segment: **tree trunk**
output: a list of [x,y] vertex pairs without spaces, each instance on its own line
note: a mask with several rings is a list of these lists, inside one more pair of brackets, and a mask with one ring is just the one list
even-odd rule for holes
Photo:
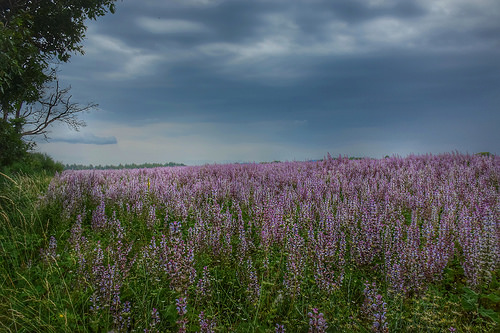
[[20,112],[22,108],[23,103],[22,101],[18,103],[16,111],[15,119],[19,119],[20,117]]
[[21,109],[23,104],[23,102],[19,102],[17,106],[15,117],[14,119],[18,121],[15,122],[15,129],[17,133],[21,133],[22,131],[23,124],[20,120],[21,113]]

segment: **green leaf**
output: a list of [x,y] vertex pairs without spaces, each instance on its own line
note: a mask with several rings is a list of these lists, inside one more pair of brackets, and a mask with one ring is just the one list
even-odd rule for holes
[[500,324],[500,319],[499,314],[492,309],[485,309],[481,307],[478,311],[481,316],[489,318],[498,324]]
[[462,298],[462,304],[465,310],[470,311],[476,310],[478,305],[479,295],[469,288],[463,286],[464,294]]
[[470,295],[479,296],[478,293],[477,293],[471,289],[467,287],[463,287],[462,290],[466,293],[464,294]]
[[489,294],[485,296],[482,297],[485,298],[493,302],[494,303],[499,303],[500,301],[500,296],[499,296],[495,294]]
[[497,278],[496,275],[498,274],[494,274],[492,277],[491,284],[490,282],[490,287],[494,290],[495,290],[500,288],[500,283]]
[[463,308],[467,311],[474,311],[476,308],[477,303],[473,303],[465,300],[462,300],[462,304]]

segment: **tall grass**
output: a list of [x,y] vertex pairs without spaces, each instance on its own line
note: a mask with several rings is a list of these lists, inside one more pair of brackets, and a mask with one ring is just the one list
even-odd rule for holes
[[57,261],[42,262],[39,249],[50,240],[50,229],[57,217],[41,214],[38,204],[41,195],[45,192],[52,177],[44,172],[30,176],[20,174],[10,177],[0,172],[0,252],[0,330],[11,332],[26,332],[57,331],[65,327],[63,322],[56,317],[65,312],[60,309],[66,303],[72,304],[72,296],[66,284],[65,273]]

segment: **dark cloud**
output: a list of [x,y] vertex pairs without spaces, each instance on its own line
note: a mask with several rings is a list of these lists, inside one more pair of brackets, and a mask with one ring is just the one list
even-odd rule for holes
[[[428,12],[416,1],[409,1],[381,2],[377,4],[372,4],[368,1],[349,0],[331,1],[326,0],[316,2],[313,8],[318,17],[326,14],[329,19],[335,19],[352,24],[354,24],[380,17],[392,17],[402,19],[410,19],[422,16]],[[307,9],[307,3],[302,6]]]
[[67,136],[63,137],[59,137],[51,138],[49,142],[62,142],[74,144],[79,144],[100,145],[104,145],[117,144],[117,140],[115,136],[105,137],[101,137],[90,133],[89,133],[79,135],[71,134]]
[[[375,141],[391,150],[400,142],[411,142],[406,152],[435,152],[448,147],[465,150],[486,147],[491,151],[500,152],[499,140],[489,124],[500,124],[500,75],[500,2],[492,0],[478,2],[429,0],[411,1],[379,0],[299,1],[195,0],[175,1],[119,2],[116,14],[106,16],[90,24],[85,48],[87,54],[62,67],[62,75],[73,88],[76,99],[97,101],[105,112],[94,114],[95,119],[137,129],[161,123],[195,124],[218,124],[215,130],[205,131],[202,125],[196,127],[208,141],[218,135],[226,141],[242,143],[266,138],[270,145],[288,143],[306,150],[313,147],[324,150],[351,147],[360,151]],[[274,124],[301,124],[300,129],[287,125],[273,131]],[[171,137],[182,137],[182,130],[171,130]],[[229,128],[222,134],[220,128]]]
[[[101,20],[106,23],[98,22],[95,26],[99,27],[99,32],[111,34],[133,45],[155,49],[162,48],[191,47],[204,43],[216,42],[235,43],[243,43],[261,38],[267,34],[274,32],[275,27],[271,27],[272,22],[271,15],[284,16],[299,27],[302,36],[296,35],[297,39],[310,39],[323,40],[330,32],[325,30],[325,26],[334,22],[345,23],[349,24],[349,28],[353,28],[360,23],[378,18],[414,19],[423,16],[428,11],[417,1],[400,1],[371,5],[366,1],[341,0],[337,1],[307,1],[301,2],[289,1],[255,1],[237,0],[235,1],[220,1],[211,5],[203,6],[181,5],[177,3],[168,5],[133,3],[119,6],[117,14],[106,16]],[[180,31],[176,33],[152,34],[145,33],[144,26],[138,24],[142,17],[156,21],[159,25],[164,24],[168,21],[180,19],[199,24],[203,31]],[[122,22],[126,22],[130,27],[124,30]]]
[[[433,113],[438,109],[443,113],[469,113],[472,106],[483,110],[478,113],[488,112],[498,100],[494,97],[500,84],[500,78],[496,75],[500,70],[500,65],[494,57],[472,54],[459,56],[447,55],[438,56],[403,54],[376,56],[345,57],[332,59],[321,59],[307,66],[307,77],[300,80],[290,80],[277,86],[270,85],[266,80],[243,80],[225,76],[202,63],[183,64],[171,69],[167,75],[176,83],[169,86],[153,81],[139,85],[133,84],[124,87],[115,95],[107,92],[98,98],[103,109],[110,109],[117,104],[118,121],[140,120],[145,113],[159,117],[197,116],[201,119],[216,121],[242,119],[277,119],[307,111],[306,117],[314,117],[316,113],[323,115],[335,115],[348,112],[355,122],[362,113],[365,119],[381,119],[398,117],[403,110],[413,111],[418,110],[420,114]],[[121,113],[127,107],[142,111]]]
[[[246,39],[251,39],[260,33],[262,28],[262,15],[268,14],[270,10],[278,10],[281,5],[270,2],[266,4],[258,1],[225,1],[213,6],[195,6],[174,4],[162,6],[157,4],[149,5],[140,3],[128,5],[118,9],[117,15],[106,17],[106,24],[96,24],[100,32],[111,33],[123,40],[136,45],[151,48],[187,47],[203,43],[218,41],[231,42],[240,42]],[[169,21],[180,19],[198,24],[202,27],[203,31],[179,31],[175,33],[155,34],[148,34],[140,23],[140,18],[148,18],[155,21],[159,26]],[[131,29],[123,29],[123,21],[127,21]]]

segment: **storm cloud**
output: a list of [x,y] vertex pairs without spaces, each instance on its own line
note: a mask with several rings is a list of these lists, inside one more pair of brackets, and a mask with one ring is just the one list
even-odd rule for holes
[[104,137],[100,137],[95,135],[91,133],[86,133],[81,135],[77,134],[73,134],[62,137],[56,137],[49,140],[52,142],[62,142],[74,144],[100,145],[117,144],[117,140],[115,136]]
[[[222,142],[233,142],[249,147],[257,141],[260,148],[245,150],[249,161],[274,160],[281,156],[290,159],[320,158],[327,153],[377,157],[394,154],[489,151],[500,154],[500,132],[494,126],[500,122],[500,2],[493,0],[469,1],[461,0],[413,1],[375,0],[306,1],[186,0],[162,2],[150,1],[117,3],[117,13],[89,23],[84,56],[74,56],[69,64],[61,66],[61,78],[73,87],[75,99],[98,101],[102,110],[86,117],[105,134],[107,128],[132,128],[144,134],[134,142],[161,149],[150,155],[138,154],[124,146],[113,156],[123,162],[196,161],[212,162],[239,160]],[[174,154],[168,144],[184,145],[177,137],[193,134],[180,129],[196,128],[203,143],[211,142],[212,158]],[[68,162],[91,163],[107,163],[110,154],[97,155],[92,151],[92,160],[80,152],[78,158],[64,155]],[[122,141],[132,140],[132,130],[112,134]],[[283,149],[263,149],[266,144]],[[40,148],[52,151],[46,144]],[[195,146],[196,141],[183,141]],[[177,124],[176,130],[167,124]]]

